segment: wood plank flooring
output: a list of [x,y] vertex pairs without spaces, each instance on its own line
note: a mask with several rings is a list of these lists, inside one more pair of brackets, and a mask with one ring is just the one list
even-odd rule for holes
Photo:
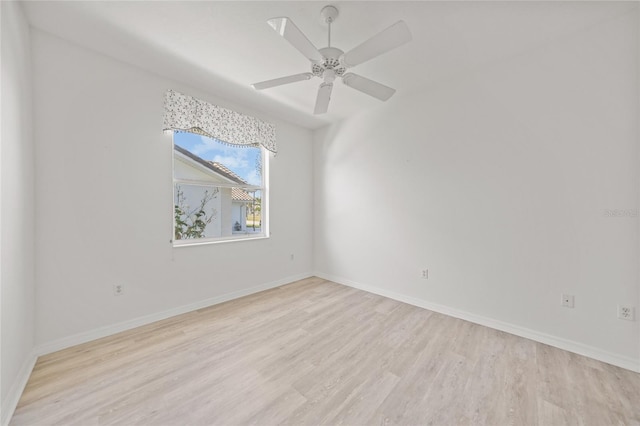
[[274,425],[278,424],[385,425],[640,425],[640,374],[518,337],[316,278],[312,278],[179,316],[41,357],[38,361],[10,425]]

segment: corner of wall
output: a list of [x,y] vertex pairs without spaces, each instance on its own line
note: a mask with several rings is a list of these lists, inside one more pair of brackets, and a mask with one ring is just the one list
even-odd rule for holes
[[33,350],[25,360],[17,376],[3,400],[1,409],[0,426],[7,426],[11,419],[29,379],[38,358]]
[[20,2],[0,2],[2,72],[1,76],[2,104],[0,111],[1,132],[0,151],[1,214],[0,229],[0,291],[1,295],[0,320],[2,327],[0,335],[0,424],[5,425],[9,422],[29,377],[36,360],[33,350],[35,339],[35,213],[35,181],[33,123],[33,93],[30,27]]

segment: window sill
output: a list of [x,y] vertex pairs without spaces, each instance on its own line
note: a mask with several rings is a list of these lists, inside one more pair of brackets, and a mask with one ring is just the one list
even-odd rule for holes
[[249,234],[247,237],[247,234],[237,234],[232,236],[223,238],[210,238],[196,239],[176,240],[172,241],[173,248],[187,247],[194,246],[202,245],[219,244],[230,243],[242,241],[251,241],[271,238],[264,234]]

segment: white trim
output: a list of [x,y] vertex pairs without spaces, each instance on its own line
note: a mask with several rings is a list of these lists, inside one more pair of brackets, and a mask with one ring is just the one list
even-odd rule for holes
[[162,320],[185,313],[197,310],[280,286],[305,278],[311,277],[312,273],[302,273],[241,290],[170,309],[119,323],[102,327],[89,331],[80,333],[42,344],[37,346],[34,351],[36,355],[40,356],[121,332]]
[[211,182],[189,179],[178,178],[174,178],[174,185],[178,184],[185,185],[219,188],[240,188],[249,191],[256,191],[263,190],[263,187],[254,185],[234,183]]
[[32,351],[25,360],[16,379],[11,386],[6,397],[2,403],[0,425],[4,426],[8,425],[13,415],[35,365],[37,358],[35,351]]
[[372,286],[347,279],[320,272],[314,272],[315,276],[340,284],[365,291],[415,306],[457,318],[522,337],[594,359],[636,372],[640,372],[640,360],[606,351],[599,348],[559,337],[498,320],[478,315],[446,306]]
[[201,245],[225,243],[241,241],[267,239],[271,237],[262,232],[258,233],[251,233],[238,231],[238,232],[229,236],[193,239],[172,240],[173,248],[196,246]]
[[[271,236],[270,229],[270,161],[271,155],[269,155],[266,149],[262,149],[261,157],[262,163],[262,181],[263,187],[261,197],[261,219],[262,231],[265,236]],[[253,195],[255,199],[255,192]]]
[[[224,176],[219,173],[208,168],[182,153],[174,149],[174,159],[176,155],[178,161],[180,161],[186,165],[195,169],[213,178],[223,179],[223,182],[194,180],[183,179],[185,182],[192,181],[188,184],[206,186],[216,186],[219,184],[227,184],[231,186],[238,185],[238,183],[229,178]],[[174,178],[174,182],[179,182],[181,179]],[[173,142],[175,147],[175,142]]]

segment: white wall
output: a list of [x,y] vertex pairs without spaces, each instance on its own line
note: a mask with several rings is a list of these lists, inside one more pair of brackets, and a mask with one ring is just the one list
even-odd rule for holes
[[[400,94],[385,104],[317,134],[314,149],[315,179],[315,269],[324,276],[544,340],[632,368],[640,369],[640,323],[616,319],[616,304],[639,305],[638,263],[639,255],[638,217],[605,217],[605,209],[639,209],[638,75],[637,16],[635,11],[480,70],[456,80],[434,82],[434,88],[418,94]],[[560,307],[561,292],[575,295],[575,309]],[[418,278],[422,268],[429,268],[429,280]]]
[[33,361],[32,351],[34,340],[34,229],[35,223],[33,146],[31,97],[32,93],[29,26],[19,4],[12,2],[0,2],[1,26],[1,127],[0,162],[1,200],[0,227],[1,243],[0,251],[1,347],[0,391],[2,410],[0,424],[5,424],[21,391]]
[[[92,332],[103,326],[113,331],[113,325],[219,297],[308,275],[312,269],[312,135],[310,131],[256,113],[227,101],[80,47],[39,31],[32,32],[34,70],[36,165],[37,169],[36,194],[40,206],[37,212],[37,256],[36,341],[40,348],[55,349],[98,334]],[[271,161],[271,239],[175,248],[169,242],[172,236],[172,144],[170,136],[162,133],[163,96],[171,88],[273,122],[277,129],[279,152]],[[124,284],[124,296],[113,297],[112,284]]]

